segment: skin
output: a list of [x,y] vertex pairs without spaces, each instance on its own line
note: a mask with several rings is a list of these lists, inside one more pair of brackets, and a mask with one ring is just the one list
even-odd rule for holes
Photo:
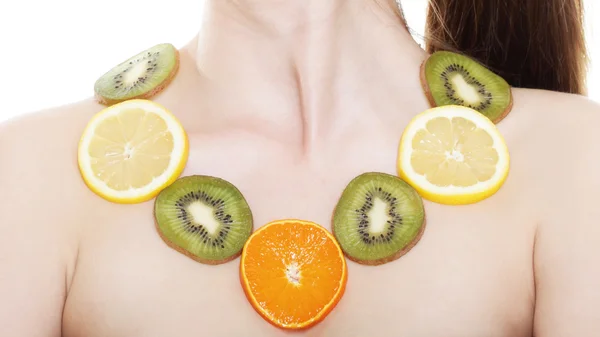
[[[397,141],[410,118],[429,106],[419,83],[419,67],[426,54],[413,42],[389,4],[368,1],[316,0],[239,0],[235,2],[209,0],[199,37],[181,50],[181,72],[155,100],[174,111],[190,135],[190,158],[184,174],[209,174],[228,179],[244,193],[253,211],[257,228],[272,220],[284,218],[308,219],[330,228],[331,213],[342,190],[351,179],[365,171],[395,172]],[[599,177],[600,107],[584,97],[538,90],[514,90],[514,110],[498,125],[511,151],[511,174],[502,189],[491,198],[471,206],[445,206],[425,201],[428,228],[419,243],[404,257],[382,266],[365,266],[349,261],[346,294],[325,321],[298,336],[579,336],[597,336],[600,332],[600,236]],[[135,205],[119,205],[102,200],[85,187],[77,170],[76,146],[86,122],[103,107],[91,100],[25,116],[0,124],[0,335],[37,337],[156,336],[288,336],[260,318],[244,297],[238,278],[239,259],[219,266],[202,265],[166,246],[154,229],[151,202]]]

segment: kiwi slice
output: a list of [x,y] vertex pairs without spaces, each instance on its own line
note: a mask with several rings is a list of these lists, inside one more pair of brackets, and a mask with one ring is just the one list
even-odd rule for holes
[[421,80],[423,88],[429,101],[432,106],[457,105],[465,106],[478,111],[495,123],[499,123],[511,111],[513,103],[511,87],[504,79],[473,59],[466,56],[446,51],[438,51],[429,56],[423,63],[421,67]]
[[139,98],[147,99],[161,92],[173,79],[179,68],[179,51],[171,44],[167,43],[163,43],[148,49],[130,58],[114,67],[99,78],[95,83],[94,89],[96,99],[103,104],[113,104],[130,99]]
[[155,201],[154,212],[156,227],[162,239],[172,248],[186,255],[199,262],[207,264],[221,264],[234,259],[240,255],[243,247],[253,230],[253,218],[249,206],[240,191],[232,184],[222,179],[214,177],[195,175],[180,178],[159,193]]
[[333,219],[333,232],[344,253],[349,259],[362,264],[371,265],[380,265],[398,259],[416,245],[425,230],[425,215],[423,201],[419,194],[407,183],[395,176],[383,173],[369,172],[358,176],[351,181],[343,192],[335,209]]

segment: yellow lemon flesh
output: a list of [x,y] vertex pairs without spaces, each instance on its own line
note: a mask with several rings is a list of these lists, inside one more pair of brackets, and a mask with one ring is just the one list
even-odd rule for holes
[[104,109],[91,119],[84,131],[79,144],[78,161],[80,172],[87,186],[98,195],[110,201],[120,203],[137,203],[152,199],[163,189],[176,180],[183,170],[187,162],[189,145],[186,133],[176,117],[165,108],[148,100],[135,99],[123,102]]
[[400,142],[398,160],[398,172],[401,178],[414,187],[424,198],[437,203],[455,205],[476,203],[496,193],[504,183],[508,175],[510,163],[508,150],[504,139],[498,129],[487,117],[472,109],[460,106],[443,106],[430,109],[416,116],[405,129]]

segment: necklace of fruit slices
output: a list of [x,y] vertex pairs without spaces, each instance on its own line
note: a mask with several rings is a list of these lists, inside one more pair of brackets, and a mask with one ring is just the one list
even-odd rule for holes
[[421,68],[421,83],[432,107],[414,117],[400,137],[397,160],[397,175],[369,171],[352,179],[342,193],[333,213],[331,233],[317,223],[295,219],[275,220],[254,231],[252,213],[242,193],[231,183],[221,178],[199,175],[180,177],[187,162],[189,144],[185,130],[175,116],[165,107],[149,100],[172,82],[179,68],[179,53],[173,45],[164,43],[145,50],[111,69],[95,82],[95,99],[107,106],[93,117],[83,132],[78,149],[78,163],[82,177],[89,188],[103,199],[118,203],[139,203],[155,198],[154,215],[157,233],[168,246],[203,264],[223,264],[240,256],[240,281],[247,298],[258,314],[275,326],[284,329],[307,328],[323,320],[343,296],[348,277],[346,258],[364,265],[378,265],[391,262],[401,257],[417,244],[425,229],[425,212],[422,198],[448,205],[471,204],[489,197],[498,191],[506,179],[509,171],[509,153],[504,140],[496,126],[512,109],[511,87],[503,79],[472,59],[451,52],[435,52],[424,61]]

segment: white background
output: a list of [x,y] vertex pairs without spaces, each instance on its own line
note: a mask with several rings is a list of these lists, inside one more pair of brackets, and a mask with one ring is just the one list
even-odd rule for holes
[[[91,96],[95,79],[114,65],[142,50],[157,43],[170,42],[179,48],[192,39],[198,30],[202,11],[203,0],[104,0],[100,1],[78,0],[2,0],[0,6],[0,59],[1,63],[0,80],[0,122],[15,116],[77,101]],[[593,32],[592,19],[600,17],[600,6],[593,0],[585,0],[587,9],[587,38],[592,64],[588,77],[590,98],[600,101],[600,71],[594,68],[595,61],[600,64],[600,38]],[[410,26],[418,34],[422,34],[424,29],[426,0],[402,0],[404,11]],[[346,0],[351,1],[369,1],[365,0]]]

